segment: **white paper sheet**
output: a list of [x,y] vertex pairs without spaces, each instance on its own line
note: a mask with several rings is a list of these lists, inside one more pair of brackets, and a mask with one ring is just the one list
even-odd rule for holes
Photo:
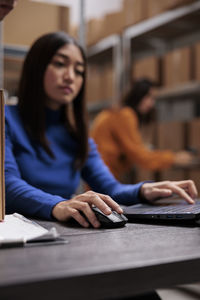
[[60,236],[59,235],[54,227],[50,230],[48,230],[41,226],[35,222],[26,218],[19,214],[15,213],[10,215],[6,215],[4,221],[0,222],[0,246],[4,243],[14,243],[18,241],[21,241],[25,243],[28,241],[35,240],[45,240],[45,238],[50,238],[55,239]]

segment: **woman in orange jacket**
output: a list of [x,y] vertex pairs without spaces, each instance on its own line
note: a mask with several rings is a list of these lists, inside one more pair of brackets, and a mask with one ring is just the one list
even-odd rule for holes
[[123,100],[119,108],[102,111],[96,118],[93,123],[91,134],[98,146],[98,149],[101,154],[103,159],[116,178],[120,178],[135,165],[137,165],[143,168],[155,171],[171,167],[173,164],[179,166],[184,166],[190,163],[192,159],[191,154],[185,151],[180,151],[176,153],[169,150],[164,151],[156,150],[150,150],[145,146],[140,133],[140,122],[149,116],[155,104],[155,92],[156,84],[147,79],[142,79],[135,82],[131,89]]

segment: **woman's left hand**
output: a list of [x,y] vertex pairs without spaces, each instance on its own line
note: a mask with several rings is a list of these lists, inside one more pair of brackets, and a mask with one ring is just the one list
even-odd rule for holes
[[164,181],[152,183],[144,183],[141,188],[140,191],[141,197],[148,201],[152,203],[156,200],[160,199],[161,198],[169,197],[175,194],[184,199],[190,204],[194,204],[194,200],[197,196],[197,190],[195,185],[193,181],[191,180],[185,180],[183,181]]

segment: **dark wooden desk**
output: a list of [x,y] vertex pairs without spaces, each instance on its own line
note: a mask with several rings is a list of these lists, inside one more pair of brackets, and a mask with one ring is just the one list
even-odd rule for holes
[[[65,245],[43,246],[28,248],[20,248],[0,250],[0,300],[21,299],[36,300],[66,299],[70,300],[77,299],[113,299],[119,297],[129,296],[159,288],[163,288],[179,284],[195,282],[200,280],[200,227],[184,227],[137,224],[129,224],[122,229],[102,230],[74,228],[54,223],[59,232],[70,242]],[[48,228],[52,226],[52,222],[39,222],[44,226]]]

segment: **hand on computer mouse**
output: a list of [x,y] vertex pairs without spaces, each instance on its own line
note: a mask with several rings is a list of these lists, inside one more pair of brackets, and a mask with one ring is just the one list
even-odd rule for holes
[[117,213],[116,211],[112,211],[112,213],[108,215],[105,215],[101,210],[96,207],[92,207],[92,209],[101,225],[102,228],[117,228],[122,227],[127,223],[128,219],[122,214]]
[[[84,227],[89,227],[91,223],[91,225],[96,228],[100,227],[101,225],[94,212],[92,209],[92,205],[96,207],[106,215],[110,215],[113,210],[120,214],[124,212],[119,205],[109,196],[91,191],[88,192],[78,195],[69,200],[58,202],[54,207],[52,211],[52,215],[59,221],[66,221],[70,219],[70,218],[74,218],[78,223]],[[82,211],[83,215],[80,213]]]

